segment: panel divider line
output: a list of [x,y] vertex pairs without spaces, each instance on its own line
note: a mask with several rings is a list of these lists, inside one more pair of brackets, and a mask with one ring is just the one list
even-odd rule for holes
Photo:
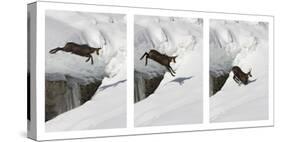
[[204,20],[203,23],[203,113],[203,124],[208,124],[209,122],[209,111],[210,113],[209,106],[209,20],[211,19],[204,17],[203,20]]
[[133,14],[128,14],[126,15],[127,23],[127,100],[126,98],[127,104],[127,128],[134,128],[134,30],[134,19]]

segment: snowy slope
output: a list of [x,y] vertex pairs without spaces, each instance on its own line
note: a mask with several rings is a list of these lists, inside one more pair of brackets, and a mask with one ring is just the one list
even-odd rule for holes
[[[210,98],[210,120],[213,122],[240,121],[255,120],[263,120],[268,118],[268,28],[266,23],[260,22],[227,21],[213,20],[210,25],[213,32],[214,33],[209,35],[217,37],[210,38],[212,44],[210,45],[210,56],[211,60],[210,65],[210,71],[218,74],[222,71],[226,72],[230,70],[232,66],[237,65],[245,72],[248,72],[251,68],[253,77],[249,79],[253,82],[245,86],[245,85],[239,86],[233,79],[233,73],[231,73],[224,86],[220,91]],[[211,46],[212,45],[221,45],[219,46]],[[218,58],[223,56],[226,58]]]
[[65,113],[51,120],[46,123],[46,131],[50,132],[55,131],[59,131],[82,130],[112,128],[121,128],[126,127],[126,88],[126,79],[109,85],[104,85],[100,87],[96,94],[92,99],[92,100],[87,102],[81,106]]
[[[165,78],[157,89],[152,95],[140,102],[135,104],[135,125],[138,126],[166,125],[186,124],[191,123],[198,123],[202,122],[202,110],[203,112],[202,95],[202,71],[199,70],[202,69],[202,64],[197,65],[194,60],[200,61],[202,57],[201,54],[191,53],[186,59],[186,63],[182,64],[180,68],[178,68],[176,76],[173,78],[167,73],[164,78]],[[192,66],[194,71],[188,69]]]
[[[46,122],[46,131],[50,132],[55,131],[84,130],[91,129],[114,128],[126,127],[126,45],[126,20],[124,15],[112,14],[85,13],[79,12],[52,11],[46,11],[46,73],[50,74],[54,73],[55,74],[67,75],[89,82],[96,80],[102,80],[102,83],[92,99],[81,106],[62,114],[51,120]],[[94,65],[85,62],[86,58],[64,52],[58,52],[55,54],[49,54],[49,50],[58,47],[64,46],[66,42],[70,42],[70,41],[82,44],[88,44],[93,47],[101,47],[100,55],[92,54],[94,61]],[[60,78],[58,75],[58,81]]]
[[166,73],[162,81],[156,91],[147,98],[135,104],[135,126],[145,126],[168,125],[184,124],[193,123],[198,123],[202,122],[202,78],[202,27],[201,23],[197,23],[197,19],[177,18],[173,21],[168,17],[155,17],[137,16],[135,19],[135,57],[135,70],[152,75],[160,74],[167,70],[160,65],[152,60],[148,60],[148,66],[144,66],[144,61],[139,61],[139,57],[146,51],[153,48],[168,55],[178,55],[177,60],[176,58],[177,63],[172,63],[171,66],[176,72],[176,76],[172,77],[170,73]]

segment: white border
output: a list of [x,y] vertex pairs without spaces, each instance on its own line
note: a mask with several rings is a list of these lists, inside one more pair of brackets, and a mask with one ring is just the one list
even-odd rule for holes
[[210,123],[209,120],[210,109],[209,99],[210,101],[209,92],[209,28],[209,18],[204,18],[203,21],[203,122],[204,124],[208,124]]
[[[187,11],[176,10],[176,11],[160,9],[140,8],[113,6],[83,4],[44,2],[42,1],[37,3],[37,52],[36,56],[37,62],[37,77],[36,91],[37,99],[37,123],[38,129],[37,136],[37,140],[66,139],[94,137],[116,136],[127,135],[162,133],[178,132],[189,131],[210,130],[234,128],[261,127],[260,126],[274,126],[273,97],[273,80],[273,27],[274,17],[270,16],[230,14]],[[204,116],[203,123],[201,124],[178,125],[170,126],[139,127],[134,128],[133,117],[134,112],[133,95],[133,49],[133,16],[135,15],[171,16],[178,17],[203,18],[204,22],[204,37],[203,41],[204,49],[208,48],[209,27],[208,25],[209,19],[241,20],[250,21],[264,21],[269,23],[269,103],[269,120],[235,122],[215,123],[209,123],[209,93],[205,89],[209,89],[207,80],[209,78],[207,70],[209,68],[209,64],[208,60],[209,50],[203,50],[204,59],[204,64],[203,68],[204,74]],[[90,12],[126,14],[127,20],[127,52],[128,50],[127,59],[128,59],[127,66],[128,81],[127,96],[127,128],[95,130],[74,131],[56,132],[45,132],[45,93],[45,49],[45,10],[58,10]]]

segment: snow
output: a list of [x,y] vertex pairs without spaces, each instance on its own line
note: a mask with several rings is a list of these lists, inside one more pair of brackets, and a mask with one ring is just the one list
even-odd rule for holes
[[100,87],[96,94],[92,99],[81,106],[62,114],[51,120],[46,122],[46,132],[60,131],[83,130],[97,129],[114,128],[122,128],[126,127],[126,88],[126,81],[121,81],[117,84],[111,84],[114,85],[106,88]]
[[[67,112],[63,113],[52,119],[46,122],[46,132],[80,130],[114,128],[122,128],[126,127],[126,85],[127,81],[126,74],[126,19],[125,15],[118,14],[86,13],[70,11],[64,11],[46,10],[46,35],[45,54],[46,74],[53,74],[52,80],[59,80],[67,75],[85,82],[93,82],[96,80],[103,80],[101,85],[91,100],[80,106]],[[94,48],[101,47],[100,55],[92,54],[94,61],[93,65],[88,62],[84,62],[87,58],[60,51],[55,54],[49,54],[50,50],[57,47],[63,47],[67,42],[75,42],[81,44],[87,44]]]
[[[202,99],[203,95],[202,88],[203,83],[202,76],[202,22],[197,22],[202,20],[186,18],[171,17],[141,16],[135,16],[135,70],[152,76],[166,72],[163,79],[156,91],[147,98],[135,104],[134,112],[135,126],[139,127],[144,126],[150,126],[171,125],[184,124],[201,123],[203,118],[203,103]],[[148,65],[144,67],[144,60],[140,61],[139,59],[145,51],[146,52],[153,48],[172,57],[177,55],[176,62],[171,64],[172,68],[177,72],[174,78],[166,71],[164,67],[151,60],[148,60]]]
[[[46,11],[46,74],[56,74],[57,78],[52,78],[52,80],[64,78],[60,75],[69,75],[86,81],[103,80],[101,85],[92,99],[81,106],[60,115],[46,123],[46,132],[80,130],[114,128],[126,127],[126,47],[126,20],[124,15],[90,13],[55,11]],[[134,123],[136,127],[203,123],[203,99],[202,54],[203,24],[202,19],[197,19],[173,17],[139,16],[135,16],[134,69],[151,77],[164,73],[164,78],[155,92],[145,99],[134,105]],[[237,65],[245,72],[252,68],[251,84],[238,86],[232,78],[232,72],[222,89],[210,98],[210,122],[259,120],[268,119],[268,23],[260,22],[210,20],[210,73],[217,76],[229,72],[232,66]],[[94,47],[102,47],[99,57],[93,53],[94,65],[85,62],[86,58],[62,52],[54,54],[48,54],[49,50],[63,45],[68,41],[80,43],[86,43]],[[165,68],[152,60],[148,60],[148,65],[144,66],[144,60],[140,60],[141,55],[151,49],[155,49],[170,56],[178,56],[175,63],[170,64],[176,73],[174,78],[169,74]]]
[[[145,66],[144,61],[139,59],[143,54],[151,49],[155,49],[160,52],[166,54],[170,56],[178,56],[175,61],[181,61],[185,55],[188,51],[192,51],[197,46],[202,46],[202,25],[197,23],[197,19],[183,18],[175,18],[175,21],[170,21],[170,17],[164,17],[150,16],[152,17],[144,16],[135,16],[135,40],[134,45],[135,55],[134,53],[135,70],[144,73],[151,75],[163,74],[164,71],[166,71],[166,68],[160,65],[152,60],[149,60],[147,66]],[[176,70],[179,64],[177,64],[172,68]]]
[[264,120],[268,119],[268,58],[268,24],[263,22],[228,21],[220,20],[211,20],[210,27],[211,34],[210,35],[210,72],[216,75],[229,72],[232,66],[239,66],[245,73],[252,69],[251,74],[252,72],[253,77],[249,78],[250,82],[248,85],[243,85],[239,86],[233,79],[233,73],[231,72],[229,77],[221,90],[210,98],[210,121],[213,122],[246,121],[255,120]]
[[[101,80],[105,77],[112,77],[119,73],[124,68],[126,56],[126,28],[125,17],[124,15],[104,14],[93,13],[71,12],[49,10],[46,13],[46,43],[45,47],[46,65],[46,73],[57,73],[68,74],[75,77],[87,80],[97,79]],[[88,44],[92,47],[97,48],[101,46],[100,55],[92,54],[94,61],[94,65],[89,65],[90,62],[84,63],[87,58],[79,56],[74,56],[69,53],[59,51],[55,54],[49,54],[49,51],[57,47],[63,47],[67,42],[74,42],[82,44]],[[114,23],[111,23],[109,19],[114,19]]]

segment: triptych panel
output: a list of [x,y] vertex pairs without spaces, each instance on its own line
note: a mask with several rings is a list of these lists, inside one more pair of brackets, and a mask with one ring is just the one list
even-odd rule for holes
[[40,87],[45,92],[36,99],[43,100],[44,104],[37,104],[45,111],[37,117],[43,121],[42,133],[59,132],[70,132],[84,130],[93,130],[99,136],[108,136],[99,132],[107,130],[111,132],[107,135],[114,135],[154,133],[159,131],[155,130],[160,127],[166,132],[230,128],[232,127],[232,122],[238,122],[238,127],[253,126],[259,121],[266,121],[260,125],[272,124],[272,104],[273,100],[272,83],[272,17],[255,16],[231,15],[215,13],[181,11],[176,13],[171,10],[122,7],[83,5],[75,7],[74,3],[65,8],[59,8],[60,3],[42,6],[42,13],[37,20],[42,20],[43,34],[37,36],[44,42],[38,42],[37,50],[43,48],[36,59],[43,59],[37,62],[45,70],[37,74],[44,78]]
[[[175,125],[184,124],[194,124],[203,122],[203,49],[203,32],[204,20],[199,18],[160,16],[134,15],[134,42],[133,53],[127,53],[126,14],[95,13],[74,11],[67,11],[47,10],[46,14],[45,37],[45,63],[46,67],[45,94],[45,118],[47,131],[91,129],[114,128],[126,127],[126,100],[126,95],[134,95],[134,127]],[[233,20],[210,19],[209,24],[209,76],[210,122],[261,120],[268,119],[268,23],[261,21],[254,22]],[[134,69],[134,76],[133,81],[134,92],[126,92],[127,81],[126,68],[126,54],[134,54]]]

